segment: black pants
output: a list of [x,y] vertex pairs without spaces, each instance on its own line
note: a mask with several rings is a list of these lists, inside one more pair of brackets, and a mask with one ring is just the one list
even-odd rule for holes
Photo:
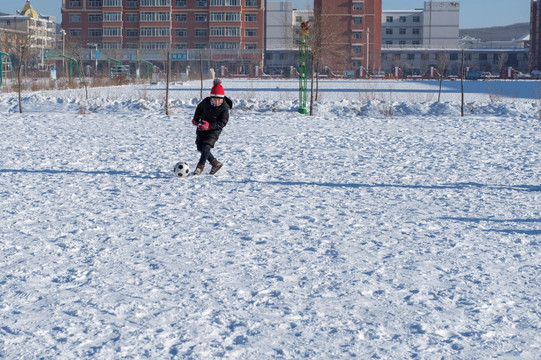
[[210,162],[214,160],[214,156],[211,153],[211,146],[208,144],[197,144],[197,150],[202,153],[201,154],[200,161],[199,159],[198,165],[204,165],[206,161]]

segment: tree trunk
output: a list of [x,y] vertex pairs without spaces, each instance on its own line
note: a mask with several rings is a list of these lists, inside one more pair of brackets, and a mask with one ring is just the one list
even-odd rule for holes
[[167,50],[166,73],[166,92],[165,107],[165,111],[166,115],[170,115],[169,112],[169,87],[170,67],[170,56],[171,58],[170,52],[171,51]]
[[461,59],[461,115],[463,118],[464,114],[464,50],[462,50]]
[[311,86],[310,108],[310,116],[313,116],[313,111],[314,93],[314,85],[313,66],[313,59],[314,61],[313,52],[311,56],[310,66],[310,70]]

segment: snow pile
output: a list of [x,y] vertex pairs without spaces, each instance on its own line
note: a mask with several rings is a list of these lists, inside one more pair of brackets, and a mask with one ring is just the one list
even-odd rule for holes
[[[213,153],[225,164],[217,175],[174,179],[171,167],[179,160],[194,166],[198,156],[191,118],[199,95],[196,83],[173,86],[170,117],[163,114],[163,86],[92,89],[87,102],[80,91],[51,91],[24,95],[25,112],[19,115],[15,94],[0,94],[1,157],[0,172],[0,358],[195,358],[269,359],[274,358],[509,358],[536,359],[541,351],[539,340],[541,204],[541,129],[538,100],[526,96],[493,102],[481,92],[469,101],[470,111],[462,118],[456,94],[442,93],[442,103],[418,99],[421,84],[404,84],[412,89],[401,94],[393,82],[393,97],[383,91],[374,98],[345,97],[349,90],[323,92],[313,117],[298,114],[293,83],[225,81],[226,93],[235,99],[235,110]],[[338,83],[328,82],[321,87],[336,88]],[[87,114],[78,114],[83,104]]]

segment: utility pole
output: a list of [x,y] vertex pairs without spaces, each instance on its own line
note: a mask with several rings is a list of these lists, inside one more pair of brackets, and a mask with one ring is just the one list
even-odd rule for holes
[[367,28],[367,42],[366,55],[367,53],[366,62],[366,66],[367,76],[369,73],[369,59],[370,47],[369,49],[370,41],[370,30],[371,29]]

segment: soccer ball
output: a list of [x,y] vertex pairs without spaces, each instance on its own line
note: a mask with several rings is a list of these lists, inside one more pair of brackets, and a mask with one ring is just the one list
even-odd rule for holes
[[174,167],[174,172],[177,177],[182,178],[187,176],[188,175],[190,170],[188,165],[184,162],[178,162]]

